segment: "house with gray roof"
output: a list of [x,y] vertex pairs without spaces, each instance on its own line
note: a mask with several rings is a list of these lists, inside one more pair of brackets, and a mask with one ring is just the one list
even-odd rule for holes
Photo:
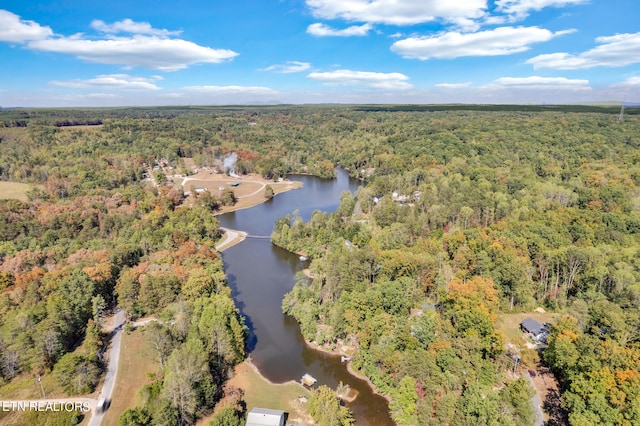
[[523,320],[521,324],[521,328],[523,332],[528,333],[537,341],[545,341],[549,331],[544,325],[532,318],[528,317]]
[[246,426],[284,426],[285,422],[285,412],[281,410],[268,409],[264,408],[253,408],[248,414],[246,424]]

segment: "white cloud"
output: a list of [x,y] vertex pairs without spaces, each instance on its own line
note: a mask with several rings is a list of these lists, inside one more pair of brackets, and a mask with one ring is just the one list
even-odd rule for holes
[[549,77],[532,76],[528,77],[502,77],[492,82],[488,87],[493,88],[518,89],[545,90],[546,89],[567,90],[578,91],[591,90],[588,80],[574,79],[569,79],[562,77]]
[[414,58],[422,60],[427,60],[432,58],[449,59],[466,56],[486,56],[509,55],[529,50],[531,44],[549,41],[555,37],[572,32],[572,30],[558,32],[554,33],[546,29],[538,27],[501,27],[496,29],[471,33],[450,32],[434,36],[412,37],[397,41],[391,46],[391,50],[406,58]]
[[150,23],[144,22],[136,22],[128,18],[111,24],[107,24],[101,20],[95,20],[91,22],[91,27],[101,32],[112,34],[122,33],[139,34],[161,36],[177,35],[181,33],[181,31],[171,31],[164,29],[156,29],[152,27]]
[[49,83],[53,85],[74,88],[94,88],[98,87],[113,90],[161,90],[154,82],[164,79],[159,76],[154,76],[150,78],[136,77],[125,74],[111,74],[109,75],[100,75],[95,78],[86,80],[78,79],[66,81],[53,81]]
[[102,40],[90,40],[77,36],[53,38],[28,42],[28,46],[35,50],[63,53],[74,55],[83,60],[99,63],[149,68],[164,71],[173,71],[185,68],[196,63],[218,63],[229,60],[238,55],[235,51],[224,49],[215,49],[198,45],[187,40],[162,38],[155,36],[136,35],[130,38],[113,38]]
[[435,87],[446,89],[461,89],[470,87],[473,84],[470,82],[464,82],[462,83],[444,83],[436,84]]
[[15,43],[22,43],[31,40],[35,40],[44,39],[53,35],[53,32],[50,27],[44,27],[33,21],[19,19],[20,17],[6,10],[0,10],[0,41]]
[[630,77],[623,81],[619,83],[613,85],[612,87],[639,87],[640,89],[640,76],[632,76],[634,77]]
[[224,95],[232,94],[234,95],[238,94],[259,95],[277,95],[279,92],[271,88],[258,86],[239,86],[235,85],[225,86],[218,86],[206,85],[204,86],[189,86],[182,88],[185,90],[203,93],[214,94],[226,94]]
[[320,37],[327,36],[339,36],[343,37],[358,36],[363,36],[367,35],[372,28],[371,24],[365,24],[358,26],[351,26],[344,29],[335,29],[331,27],[321,23],[316,23],[309,25],[306,31],[309,34]]
[[[230,60],[239,54],[229,49],[216,49],[199,45],[189,41],[168,37],[180,32],[154,28],[148,23],[126,19],[110,24],[95,19],[90,25],[95,29],[106,34],[100,38],[94,38],[79,34],[71,36],[55,36],[51,28],[42,26],[33,21],[21,20],[19,16],[5,10],[0,10],[0,41],[21,43],[26,42],[26,46],[34,50],[70,54],[86,61],[105,64],[121,65],[127,69],[134,67],[143,67],[165,71],[174,71],[199,63],[217,63]],[[133,35],[126,37],[115,36],[119,33],[129,33]]]
[[628,33],[595,38],[599,46],[585,52],[575,55],[564,52],[539,55],[528,60],[527,63],[532,64],[536,69],[543,68],[548,68],[566,70],[581,69],[585,69],[602,66],[603,67],[620,67],[636,63],[640,63],[640,33]]
[[378,89],[399,90],[405,90],[414,87],[406,81],[410,79],[406,75],[399,73],[387,73],[369,72],[346,70],[338,70],[330,72],[313,72],[308,75],[307,78],[324,82],[325,84],[336,85],[363,85],[369,87]]
[[276,64],[260,70],[263,71],[273,71],[279,73],[286,74],[306,71],[311,68],[311,64],[307,62],[293,61],[288,61],[284,64]]
[[441,19],[452,22],[468,19],[476,19],[483,16],[487,7],[486,0],[466,0],[462,1],[440,0],[306,0],[307,5],[311,8],[313,15],[318,18],[329,19],[343,19],[350,21],[399,25],[413,25]]
[[530,11],[538,11],[547,7],[563,7],[574,4],[583,4],[588,2],[590,0],[497,0],[496,2],[497,10],[512,16],[515,19],[523,19],[528,16]]

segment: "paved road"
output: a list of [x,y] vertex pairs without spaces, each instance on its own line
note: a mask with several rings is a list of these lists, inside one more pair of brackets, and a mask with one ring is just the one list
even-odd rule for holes
[[542,402],[540,396],[537,391],[532,378],[529,374],[525,373],[523,375],[528,379],[531,386],[536,391],[534,395],[531,399],[532,404],[535,412],[536,413],[535,426],[544,426],[544,413],[542,407]]
[[[119,364],[122,333],[125,320],[125,312],[119,308],[114,317],[113,330],[113,334],[111,342],[111,346],[109,352],[109,359],[105,378],[102,389],[98,397],[98,400],[104,399],[106,402],[111,400]],[[92,416],[88,424],[90,426],[98,426],[101,424],[104,412],[99,413],[92,409]]]
[[216,244],[216,250],[221,251],[225,250],[225,249],[234,244],[245,239],[247,234],[244,232],[221,227],[220,229],[224,231],[225,236],[223,240]]
[[114,316],[113,331],[106,376],[100,393],[98,399],[78,397],[49,399],[25,400],[3,400],[0,409],[15,410],[28,410],[28,408],[22,408],[36,404],[44,410],[49,409],[57,411],[61,411],[66,409],[64,404],[82,404],[83,408],[88,406],[91,411],[91,417],[88,426],[98,426],[101,424],[104,412],[97,413],[95,409],[98,401],[103,398],[107,401],[111,400],[119,363],[122,332],[125,319],[125,312],[119,309]]

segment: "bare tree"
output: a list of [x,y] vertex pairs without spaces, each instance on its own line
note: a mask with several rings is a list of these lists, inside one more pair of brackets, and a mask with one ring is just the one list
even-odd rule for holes
[[175,345],[174,346],[173,340],[167,331],[164,327],[154,322],[149,325],[149,340],[156,352],[159,363],[163,368],[165,367],[169,356]]
[[207,361],[203,346],[194,343],[195,347],[190,347],[187,343],[173,351],[167,362],[166,373],[163,391],[164,396],[179,413],[179,425],[189,425],[194,423],[194,417],[197,407],[197,394],[196,389],[199,383],[203,380],[204,376],[207,371]]
[[19,358],[18,353],[14,350],[8,349],[4,349],[0,355],[2,356],[2,370],[4,378],[12,378],[16,376],[19,372]]

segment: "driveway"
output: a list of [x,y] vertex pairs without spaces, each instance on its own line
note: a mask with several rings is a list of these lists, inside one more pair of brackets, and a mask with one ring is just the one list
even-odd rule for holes
[[532,378],[529,374],[525,373],[523,375],[528,379],[531,386],[536,392],[535,393],[531,400],[536,416],[534,425],[538,426],[544,426],[544,415],[542,401],[538,392],[537,391]]

